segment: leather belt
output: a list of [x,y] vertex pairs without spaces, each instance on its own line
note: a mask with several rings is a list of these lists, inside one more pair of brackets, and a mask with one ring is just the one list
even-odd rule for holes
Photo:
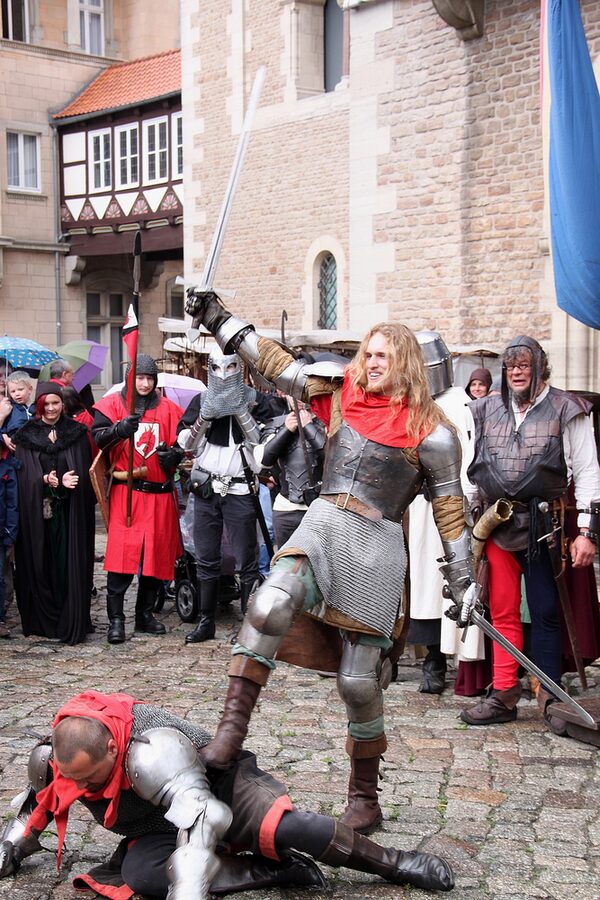
[[383,513],[360,500],[349,493],[329,494],[320,493],[320,498],[331,503],[339,509],[347,510],[363,517],[371,521],[381,521],[384,517]]
[[[164,482],[155,482],[136,480],[132,481],[132,488],[134,491],[151,494],[163,494],[172,492],[174,489],[174,483],[172,479],[170,479]],[[127,487],[127,481],[114,481],[113,486],[117,485]]]

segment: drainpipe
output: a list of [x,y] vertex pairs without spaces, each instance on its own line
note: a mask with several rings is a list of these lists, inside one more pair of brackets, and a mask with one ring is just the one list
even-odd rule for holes
[[[60,190],[59,167],[58,140],[58,133],[55,125],[51,122],[52,134],[52,153],[53,187],[55,222],[55,239],[57,244],[64,239],[61,230],[60,207]],[[55,298],[55,310],[56,344],[58,346],[62,343],[61,336],[61,281],[60,252],[56,249],[54,256]]]

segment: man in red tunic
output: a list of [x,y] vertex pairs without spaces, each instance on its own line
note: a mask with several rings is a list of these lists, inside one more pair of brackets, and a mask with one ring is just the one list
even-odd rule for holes
[[[106,396],[96,403],[92,434],[98,447],[107,451],[113,472],[107,545],[104,566],[107,573],[107,611],[109,622],[107,638],[109,643],[121,643],[125,640],[124,617],[124,596],[135,574],[139,574],[139,581],[135,615],[135,629],[156,635],[165,633],[165,627],[152,615],[160,582],[173,578],[175,560],[181,553],[177,509],[172,474],[182,455],[175,443],[177,423],[183,414],[181,407],[156,392],[158,371],[154,359],[144,354],[138,354],[136,368],[135,413],[128,414],[125,399],[126,390]],[[131,515],[131,525],[127,526],[127,486],[126,476],[131,436],[134,444],[133,464],[134,474]]]

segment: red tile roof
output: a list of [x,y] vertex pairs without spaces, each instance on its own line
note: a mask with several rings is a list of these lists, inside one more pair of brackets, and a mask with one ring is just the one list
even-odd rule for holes
[[53,119],[58,119],[89,114],[100,111],[109,110],[145,101],[181,90],[181,63],[179,50],[172,50],[153,56],[113,65],[101,72],[77,97],[61,110],[53,114]]

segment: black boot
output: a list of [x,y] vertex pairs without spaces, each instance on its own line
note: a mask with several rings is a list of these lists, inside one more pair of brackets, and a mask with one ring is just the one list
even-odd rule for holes
[[165,626],[160,622],[154,618],[153,613],[156,602],[159,584],[157,579],[141,576],[139,581],[135,612],[135,630],[144,632],[153,635],[164,635],[166,632]]
[[441,653],[439,644],[428,645],[428,654],[423,663],[422,671],[423,675],[419,690],[420,692],[434,694],[440,694],[444,690],[447,665],[445,654]]
[[125,630],[124,625],[125,619],[123,610],[124,602],[124,596],[120,594],[107,593],[107,614],[109,621],[109,625],[107,635],[107,641],[112,644],[123,643],[125,640]]
[[210,892],[217,895],[247,890],[274,887],[310,887],[328,891],[329,884],[314,861],[293,851],[287,851],[281,860],[277,861],[258,855],[251,854],[235,855],[225,855],[221,857],[221,868],[211,883]]
[[200,617],[197,625],[194,630],[186,635],[185,640],[186,643],[196,643],[214,639],[216,630],[215,621],[216,611],[218,599],[219,579],[202,580],[198,579],[197,586],[200,603]]
[[449,865],[443,858],[419,851],[403,851],[381,846],[344,825],[338,821],[335,826],[334,836],[329,845],[317,860],[333,867],[343,866],[360,871],[378,875],[392,883],[400,885],[410,884],[416,887],[431,890],[450,891],[454,886],[454,875]]
[[240,589],[240,603],[242,615],[245,616],[247,610],[248,602],[258,582],[254,580],[250,582],[241,582]]

